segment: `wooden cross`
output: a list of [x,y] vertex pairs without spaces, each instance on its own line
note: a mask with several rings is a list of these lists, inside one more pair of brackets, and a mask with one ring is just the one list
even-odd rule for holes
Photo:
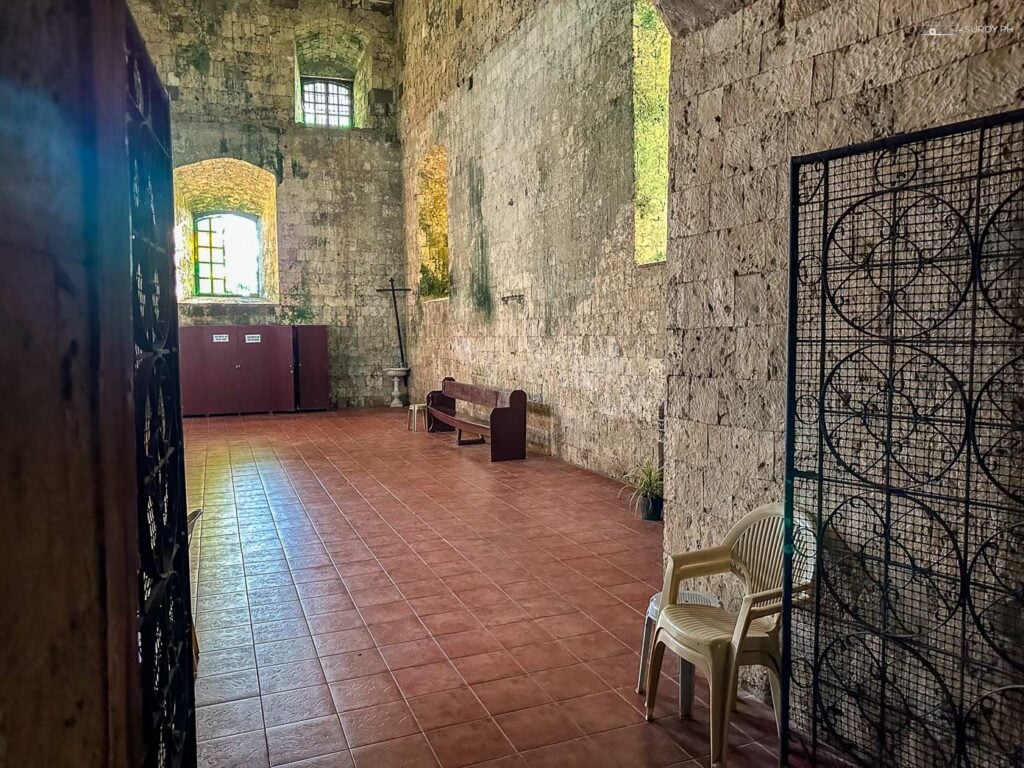
[[404,343],[400,321],[397,302],[397,293],[402,292],[409,292],[413,289],[407,288],[396,288],[394,276],[388,279],[390,284],[388,288],[376,289],[380,293],[389,293],[391,294],[400,352],[401,367],[407,368],[404,347]]

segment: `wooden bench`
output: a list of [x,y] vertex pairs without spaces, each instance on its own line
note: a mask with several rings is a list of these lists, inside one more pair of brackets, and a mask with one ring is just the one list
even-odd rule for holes
[[[456,382],[452,377],[446,377],[442,382],[441,389],[430,392],[426,397],[428,432],[444,432],[457,431],[457,445],[484,444],[486,436],[490,438],[491,462],[526,459],[526,419],[527,397],[522,390],[505,391],[471,384]],[[456,411],[456,401],[473,403],[490,409],[487,418],[474,418]],[[463,440],[463,432],[479,435],[476,440]]]

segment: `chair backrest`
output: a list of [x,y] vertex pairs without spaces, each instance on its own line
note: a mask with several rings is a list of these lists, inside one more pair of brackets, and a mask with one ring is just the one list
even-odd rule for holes
[[[733,572],[743,581],[748,593],[781,588],[783,583],[784,561],[784,533],[785,511],[784,504],[777,502],[758,507],[743,517],[727,534],[723,544],[731,549]],[[815,552],[813,528],[808,518],[800,512],[794,512],[794,537],[793,578],[795,587],[810,583],[813,576]]]

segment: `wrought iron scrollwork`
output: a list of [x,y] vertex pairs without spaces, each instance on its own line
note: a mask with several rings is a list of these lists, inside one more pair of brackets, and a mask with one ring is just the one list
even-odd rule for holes
[[133,22],[129,21],[126,38],[128,77],[127,147],[130,177],[135,372],[134,379],[138,497],[139,554],[139,650],[143,687],[143,738],[146,768],[190,768],[196,764],[191,619],[182,436],[178,373],[176,304],[173,291],[173,209],[168,100]]
[[818,558],[813,599],[786,601],[786,716],[784,753],[793,765],[847,765],[894,768],[1021,768],[1024,764],[1024,111],[793,160],[791,180],[790,389],[787,418],[787,501],[816,520]]

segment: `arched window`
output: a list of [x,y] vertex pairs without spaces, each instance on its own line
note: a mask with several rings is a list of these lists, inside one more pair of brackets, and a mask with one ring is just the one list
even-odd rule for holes
[[259,269],[261,250],[258,219],[250,215],[224,212],[204,214],[194,218],[195,245],[194,296],[208,296],[257,297],[261,295]]
[[310,125],[345,128],[351,128],[353,123],[352,81],[331,78],[315,77],[301,77],[302,97],[303,123]]
[[338,128],[360,128],[366,125],[368,108],[367,99],[373,80],[372,70],[373,62],[368,34],[360,28],[340,22],[315,22],[296,31],[295,56],[296,121],[305,125]]
[[215,158],[177,167],[174,172],[175,231],[177,270],[177,294],[180,302],[279,302],[279,286],[276,195],[277,180],[272,172],[234,158]]

